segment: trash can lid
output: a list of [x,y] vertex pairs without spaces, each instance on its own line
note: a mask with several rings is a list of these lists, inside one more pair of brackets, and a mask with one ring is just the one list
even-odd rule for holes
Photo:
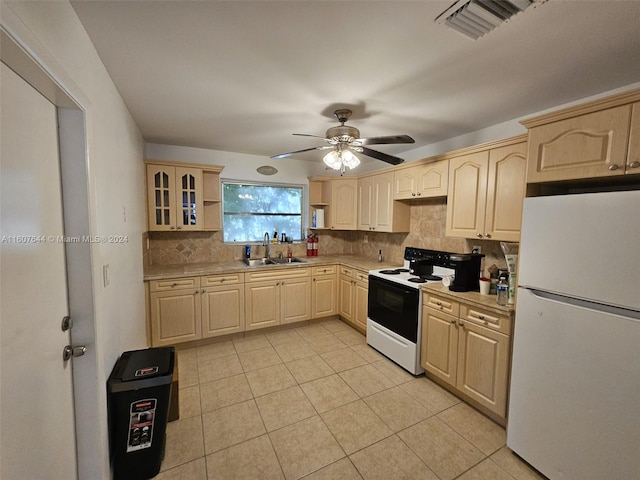
[[163,347],[161,348],[154,348],[132,351],[123,353],[121,359],[126,362],[122,372],[121,381],[124,382],[139,380],[172,374],[174,349],[173,347]]

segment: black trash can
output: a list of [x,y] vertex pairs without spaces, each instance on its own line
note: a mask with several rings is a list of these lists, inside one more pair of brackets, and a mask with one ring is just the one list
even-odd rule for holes
[[108,407],[111,455],[115,480],[144,480],[156,476],[159,472],[164,452],[166,429],[171,393],[172,381],[175,358],[175,351],[173,347],[164,347],[124,352],[116,363],[108,380]]

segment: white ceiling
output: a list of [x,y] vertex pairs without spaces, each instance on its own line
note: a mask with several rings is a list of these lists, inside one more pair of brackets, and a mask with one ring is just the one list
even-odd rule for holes
[[[211,1],[71,1],[146,141],[268,156],[318,145],[317,139],[291,136],[294,132],[324,136],[325,129],[338,124],[332,114],[336,107],[347,106],[355,112],[347,124],[358,127],[363,137],[408,133],[416,140],[416,145],[373,146],[377,150],[401,156],[402,152],[640,81],[640,1],[551,1],[525,11],[476,42],[434,21],[454,1]],[[295,157],[304,160],[318,160],[323,153],[313,152]]]

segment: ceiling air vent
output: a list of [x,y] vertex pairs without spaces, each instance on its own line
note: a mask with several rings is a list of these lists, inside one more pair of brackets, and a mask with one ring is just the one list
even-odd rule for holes
[[470,38],[476,40],[530,6],[543,3],[548,0],[459,0],[434,20],[436,23],[443,24]]

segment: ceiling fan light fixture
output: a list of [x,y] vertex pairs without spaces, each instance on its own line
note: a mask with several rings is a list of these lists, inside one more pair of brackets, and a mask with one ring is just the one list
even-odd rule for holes
[[360,160],[349,150],[333,150],[324,156],[323,160],[326,165],[331,168],[337,170],[344,171],[345,167],[352,169],[356,167],[360,164]]

